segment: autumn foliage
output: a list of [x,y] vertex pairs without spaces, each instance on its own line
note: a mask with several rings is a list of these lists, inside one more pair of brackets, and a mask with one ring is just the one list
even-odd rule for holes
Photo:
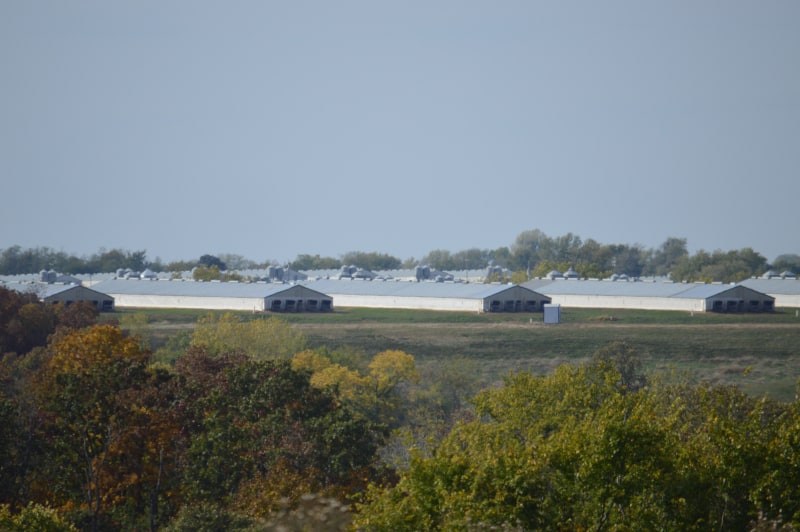
[[[116,325],[102,324],[52,333],[42,351],[22,357],[15,354],[4,357],[0,372],[0,472],[3,476],[0,506],[11,526],[28,514],[85,530],[154,530],[219,514],[223,521],[253,523],[300,501],[301,496],[311,493],[343,501],[365,490],[368,483],[384,478],[375,455],[382,436],[372,422],[343,403],[336,394],[310,385],[310,372],[293,370],[288,360],[252,356],[237,348],[227,353],[218,341],[212,353],[205,342],[194,342],[173,368],[152,363],[151,354],[137,338],[126,335]],[[276,322],[267,324],[278,338],[293,337]]]
[[2,352],[0,383],[0,530],[399,530],[796,530],[800,525],[800,402],[782,403],[746,395],[738,389],[644,374],[635,347],[616,341],[597,351],[588,363],[562,365],[549,374],[510,373],[501,384],[476,391],[475,362],[456,358],[420,372],[412,355],[392,348],[376,354],[308,347],[303,336],[279,319],[243,319],[233,315],[205,316],[173,366],[154,362],[146,343],[111,324],[94,324],[96,315],[82,307],[51,307],[0,291]]
[[[355,519],[362,530],[780,530],[795,530],[800,518],[800,474],[798,467],[800,412],[797,402],[787,405],[749,397],[734,388],[683,384],[642,383],[638,376],[621,374],[620,368],[630,368],[605,352],[591,364],[560,366],[552,375],[536,376],[524,372],[508,376],[502,388],[482,391],[475,399],[476,419],[457,425],[432,453],[414,452],[410,465],[395,486],[374,486]],[[619,343],[616,350],[630,363],[629,347]]]

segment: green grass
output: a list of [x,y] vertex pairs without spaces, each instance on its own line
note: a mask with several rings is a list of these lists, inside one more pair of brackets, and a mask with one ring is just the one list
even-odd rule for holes
[[[548,372],[561,363],[582,361],[611,341],[624,340],[637,348],[648,370],[678,373],[691,379],[738,385],[755,395],[767,394],[779,400],[792,400],[800,369],[800,320],[793,309],[766,314],[723,314],[658,311],[592,309],[562,309],[562,324],[544,326],[541,314],[489,314],[384,309],[337,308],[333,313],[270,314],[297,326],[306,336],[312,347],[350,347],[372,354],[388,349],[400,349],[414,355],[420,365],[435,368],[437,362],[450,357],[463,356],[478,360],[487,381],[496,380],[510,371],[525,370],[540,373]],[[178,330],[191,328],[205,310],[122,310],[104,315],[103,319],[118,319],[127,313],[144,312],[152,329],[152,340],[157,347]],[[263,318],[266,314],[238,313],[245,319]]]
[[577,323],[589,321],[602,321],[606,317],[612,317],[614,322],[667,325],[672,324],[690,325],[695,324],[754,324],[758,323],[777,324],[783,323],[800,325],[800,318],[796,317],[793,309],[783,309],[772,313],[738,314],[712,313],[692,313],[681,311],[644,310],[614,309],[562,309],[562,321],[566,323]]
[[[372,322],[377,323],[525,323],[542,321],[542,313],[490,313],[450,312],[427,310],[351,308],[338,308],[332,312],[322,313],[270,313],[232,312],[246,319],[255,319],[267,316],[275,316],[291,323],[302,324],[318,323],[323,324]],[[611,309],[562,309],[562,324],[572,324],[606,322],[615,323],[668,325],[673,324],[689,325],[718,324],[800,324],[800,319],[795,314],[795,309],[783,309],[773,313],[749,314],[692,313],[676,311]],[[218,311],[183,309],[119,309],[114,312],[101,314],[100,319],[105,321],[117,319],[125,314],[144,313],[154,322],[193,324],[200,317],[210,313],[221,314],[226,311]]]

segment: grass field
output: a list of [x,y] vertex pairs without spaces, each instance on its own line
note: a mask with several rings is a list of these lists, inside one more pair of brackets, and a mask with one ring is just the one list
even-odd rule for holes
[[[560,363],[585,361],[595,351],[614,340],[625,340],[639,351],[647,371],[661,371],[693,380],[739,385],[748,392],[781,400],[793,400],[800,371],[800,319],[794,309],[768,314],[726,314],[596,309],[562,309],[562,324],[544,326],[541,314],[487,314],[354,308],[319,314],[282,314],[276,315],[294,325],[305,334],[311,347],[352,347],[371,355],[387,349],[400,349],[414,355],[420,368],[435,372],[437,363],[450,357],[465,357],[479,361],[485,382],[496,381],[509,371],[526,370],[538,373],[549,372]],[[165,310],[125,310],[106,315],[114,319],[133,313],[146,313],[148,325],[155,345],[178,330],[190,328],[204,311]],[[248,320],[264,314],[241,314]]]

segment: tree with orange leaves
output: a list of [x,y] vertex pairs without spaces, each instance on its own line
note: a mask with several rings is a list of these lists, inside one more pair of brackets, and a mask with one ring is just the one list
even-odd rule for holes
[[43,441],[47,441],[48,465],[41,473],[39,492],[48,496],[48,501],[72,513],[75,520],[91,530],[118,525],[113,516],[126,513],[123,507],[138,507],[130,514],[141,514],[142,506],[151,508],[151,528],[153,528],[153,488],[161,485],[164,475],[165,454],[175,438],[179,426],[168,410],[163,393],[169,374],[148,368],[150,353],[142,350],[136,340],[126,336],[114,325],[98,325],[74,331],[59,339],[51,346],[52,356],[38,376],[37,397],[43,420]]

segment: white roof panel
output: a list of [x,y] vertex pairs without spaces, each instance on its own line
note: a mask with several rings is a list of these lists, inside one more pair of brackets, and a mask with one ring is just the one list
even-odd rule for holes
[[485,284],[481,283],[425,282],[386,280],[375,280],[371,281],[355,280],[322,279],[306,281],[299,283],[324,293],[333,295],[338,294],[380,296],[449,298],[470,299],[484,299],[513,288],[517,285]]
[[[521,284],[548,296],[569,295],[627,297],[649,297],[687,299],[707,299],[736,288],[737,285],[724,284],[650,282],[595,280],[549,280],[537,279]],[[765,291],[747,286],[755,291],[765,293]]]
[[[98,283],[92,287],[99,291],[110,294],[147,295],[194,297],[226,297],[249,298],[266,298],[290,289],[295,285],[279,283],[254,283],[186,281],[174,280],[135,280],[115,279]],[[316,287],[311,289],[316,291]]]
[[789,295],[800,295],[800,279],[783,279],[779,278],[767,279],[757,278],[759,279],[749,279],[741,282],[740,284],[757,291],[768,294]]

